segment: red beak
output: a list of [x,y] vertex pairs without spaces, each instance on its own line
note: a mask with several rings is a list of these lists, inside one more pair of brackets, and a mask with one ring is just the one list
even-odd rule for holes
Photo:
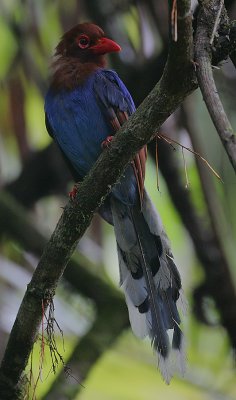
[[98,43],[90,48],[91,51],[95,54],[101,55],[113,52],[119,52],[121,49],[121,47],[114,41],[105,37],[104,37],[100,39],[99,39]]

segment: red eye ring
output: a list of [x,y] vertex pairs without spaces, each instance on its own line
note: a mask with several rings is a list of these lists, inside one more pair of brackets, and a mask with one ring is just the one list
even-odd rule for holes
[[89,37],[85,34],[81,34],[77,39],[76,41],[78,45],[81,49],[85,49],[89,47],[90,41]]

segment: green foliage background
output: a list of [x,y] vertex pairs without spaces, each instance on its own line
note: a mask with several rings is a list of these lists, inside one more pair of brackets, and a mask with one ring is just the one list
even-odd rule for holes
[[[138,400],[163,398],[176,400],[228,399],[236,398],[235,372],[230,347],[224,330],[218,323],[219,317],[212,301],[207,298],[205,306],[210,319],[216,323],[212,326],[205,326],[195,319],[191,310],[192,300],[192,289],[205,277],[195,255],[191,240],[183,227],[170,199],[163,178],[159,176],[160,191],[156,190],[156,170],[151,158],[148,163],[148,172],[146,186],[160,213],[173,246],[173,251],[183,279],[183,287],[189,303],[188,313],[183,319],[183,327],[186,339],[187,359],[187,370],[184,377],[175,377],[169,386],[166,386],[156,368],[155,356],[148,341],[142,342],[134,337],[130,331],[124,332],[114,346],[108,350],[92,369],[77,398],[83,400]],[[60,1],[29,1],[3,0],[0,6],[0,35],[1,39],[0,54],[1,102],[0,113],[0,181],[3,186],[18,176],[23,166],[13,124],[10,97],[10,82],[15,80],[21,83],[24,94],[24,104],[25,132],[30,152],[45,148],[51,142],[44,125],[43,98],[50,73],[48,68],[54,48],[63,31],[63,26],[87,19],[85,2],[81,2],[76,6],[76,2],[72,0],[66,2]],[[234,280],[236,276],[234,238],[236,226],[235,199],[235,177],[229,166],[214,129],[205,109],[200,93],[194,93],[191,100],[194,105],[193,121],[197,125],[202,154],[221,175],[225,185],[213,178],[221,213],[218,222],[221,226]],[[103,250],[99,263],[104,267],[98,267],[94,261],[88,260],[93,269],[106,276],[112,285],[118,286],[118,268],[114,236],[111,228],[104,223],[102,227]],[[66,199],[53,196],[38,202],[30,213],[38,228],[48,235],[53,230]],[[120,21],[134,48],[139,49],[141,39],[139,33],[140,15],[134,5],[125,7],[124,2],[122,11],[119,15]],[[185,151],[190,185],[188,189],[200,214],[204,215],[206,211],[198,174],[193,156]],[[218,70],[218,81],[230,118],[235,126],[235,99],[230,87],[232,81],[235,86],[235,75],[229,79]],[[0,245],[1,256],[15,262],[20,269],[26,266],[25,250],[15,243],[3,238]],[[43,399],[55,377],[51,371],[50,357],[46,350],[42,378],[37,385],[37,399]],[[59,348],[66,361],[79,338],[65,332],[65,354],[61,342],[60,334],[57,339]],[[34,350],[33,359],[34,380],[38,376],[40,357],[40,341]],[[66,287],[61,286],[59,296],[66,299]],[[0,286],[7,285],[7,278],[0,277]],[[57,308],[56,315],[59,325],[64,315],[57,315]],[[23,295],[25,287],[19,289],[19,299]],[[181,149],[177,149],[181,161],[183,164]],[[87,318],[90,324],[93,317],[88,313]],[[180,139],[186,140],[184,131]],[[79,7],[78,18],[74,13]],[[156,52],[160,51],[161,46],[157,45]],[[84,256],[89,259],[89,250]],[[78,306],[78,321],[81,309]],[[103,2],[103,7],[109,7]]]

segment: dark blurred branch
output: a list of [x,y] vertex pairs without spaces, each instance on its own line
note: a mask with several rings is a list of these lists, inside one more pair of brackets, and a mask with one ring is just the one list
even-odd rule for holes
[[236,69],[236,50],[235,50],[230,53],[230,57],[232,62]]
[[26,161],[30,153],[30,149],[27,138],[26,125],[24,109],[25,105],[25,94],[23,86],[21,81],[17,75],[15,79],[10,79],[9,84],[9,98],[11,114],[11,118],[14,132],[17,142],[21,159],[23,163]]
[[[111,344],[115,341],[117,337],[128,324],[128,314],[123,297],[119,291],[91,272],[89,266],[81,262],[78,256],[71,259],[64,274],[64,278],[70,285],[75,290],[80,294],[91,299],[95,302],[97,313],[97,317],[93,326],[89,332],[79,341],[68,362],[71,375],[81,382],[87,375],[93,364]],[[10,238],[19,244],[25,249],[33,253],[37,256],[40,256],[47,241],[47,239],[38,231],[30,220],[25,210],[10,196],[5,192],[2,191],[0,197],[0,237],[4,235]],[[50,391],[53,397],[46,397],[47,399],[52,398],[59,399],[58,389],[61,395],[63,392],[62,387],[69,384],[74,385],[73,392],[79,391],[80,386],[73,378],[69,379],[68,374],[64,370],[56,379]],[[107,322],[109,320],[109,329]]]
[[[195,156],[195,160],[201,184],[202,191],[211,225],[214,231],[216,236],[218,237],[220,228],[222,234],[221,218],[222,212],[214,183],[213,182],[213,175],[212,171],[208,170],[205,165],[199,157]],[[188,132],[193,148],[198,154],[204,154],[199,138],[199,133],[197,129],[195,117],[194,113],[195,109],[194,110],[195,105],[191,101],[191,97],[189,97],[183,104],[181,108],[181,120],[183,128]],[[217,241],[217,247],[219,247],[218,239]],[[222,182],[217,182],[222,186]]]
[[[236,136],[225,112],[217,90],[213,76],[211,63],[212,59],[212,48],[210,42],[216,28],[216,22],[222,2],[219,0],[212,0],[208,1],[201,1],[201,6],[198,17],[198,21],[196,33],[195,55],[196,69],[199,84],[207,107],[210,115],[231,163],[236,173]],[[221,14],[224,22],[228,23],[227,15],[223,6],[223,10]]]
[[[212,296],[217,306],[220,313],[222,324],[227,330],[232,346],[236,349],[236,336],[234,327],[236,324],[236,311],[235,307],[236,301],[236,293],[231,274],[230,267],[221,238],[222,236],[222,222],[220,205],[218,203],[216,190],[213,184],[212,175],[206,168],[198,157],[196,157],[196,163],[208,212],[210,219],[208,229],[207,227],[208,234],[211,238],[211,247],[216,249],[213,254],[215,254],[214,258],[210,257],[209,261],[203,267],[205,271],[205,282],[193,293],[196,295],[195,310],[203,309],[202,305],[205,296]],[[198,133],[196,127],[194,115],[194,110],[189,97],[188,101],[185,101],[182,110],[182,119],[184,126],[189,133],[193,146],[194,150],[201,154],[201,149],[198,137]],[[211,253],[207,244],[205,251],[208,258]],[[202,233],[206,236],[206,231],[202,222]],[[218,289],[221,284],[221,290]]]
[[231,47],[230,56],[231,60],[235,67],[236,69],[236,21],[232,21],[230,25],[230,31],[229,35]]
[[[197,214],[190,197],[190,193],[187,190],[181,178],[179,163],[171,146],[161,141],[158,145],[159,165],[168,187],[169,192],[172,200],[181,217],[183,223],[190,235],[193,241],[197,255],[205,271],[207,283],[207,287],[204,291],[204,295],[209,294],[213,297],[220,312],[222,323],[229,335],[233,348],[236,348],[236,335],[235,331],[236,317],[236,295],[230,274],[228,264],[220,247],[214,232],[210,227],[206,228],[206,221],[201,219]],[[196,304],[196,311],[199,317],[202,319],[203,314]],[[155,155],[155,147],[153,143],[152,151]]]
[[75,399],[77,394],[84,388],[79,383],[83,382],[91,369],[102,354],[107,351],[121,333],[129,324],[127,311],[125,309],[121,309],[121,300],[116,302],[111,298],[107,298],[106,303],[98,309],[98,313],[96,321],[90,331],[79,341],[67,363],[71,376],[62,371],[51,386],[48,392],[44,396],[42,400],[64,400]]
[[[48,239],[39,232],[29,217],[25,209],[6,192],[1,190],[0,195],[0,237],[9,237],[28,251],[40,257],[46,244]],[[80,294],[93,300],[98,308],[102,308],[107,303],[107,296],[119,300],[123,299],[121,293],[117,291],[107,283],[92,272],[90,267],[81,260],[78,254],[71,258],[63,276],[68,283]]]
[[165,47],[168,47],[168,3],[161,0],[137,0],[137,4],[139,2],[148,8],[148,10],[152,16],[154,18],[156,27],[157,27]]
[[[44,49],[41,40],[41,36],[39,32],[39,24],[36,19],[35,8],[33,4],[25,11],[23,2],[19,7],[19,9],[22,7],[21,11],[25,18],[27,18],[27,22],[19,22],[14,16],[14,14],[11,14],[6,11],[4,6],[1,3],[1,12],[10,29],[15,41],[17,45],[16,53],[8,69],[6,80],[11,79],[11,76],[14,75],[18,65],[23,68],[23,70],[27,79],[31,79],[37,86],[43,95],[45,93],[47,86],[45,81],[34,57],[28,47],[29,42],[33,40],[36,45],[38,50],[41,55],[45,56]],[[29,19],[26,16],[27,13],[31,14]]]
[[67,189],[67,185],[71,178],[71,176],[60,152],[56,144],[52,143],[49,146],[42,150],[32,153],[25,164],[19,177],[4,187],[10,193],[23,205],[30,208],[36,201],[45,196],[66,193]]
[[189,0],[178,1],[178,42],[171,42],[168,60],[161,80],[141,105],[137,111],[122,128],[117,134],[110,148],[101,155],[96,163],[79,187],[76,200],[67,204],[55,230],[45,248],[37,268],[28,287],[22,302],[11,333],[6,351],[0,369],[0,387],[6,398],[20,398],[19,385],[41,322],[43,301],[45,309],[53,298],[58,281],[63,273],[70,258],[78,242],[91,221],[92,215],[124,170],[125,166],[134,156],[137,151],[154,136],[168,116],[174,111],[187,95],[196,88],[195,77],[191,62],[192,56],[192,22]]

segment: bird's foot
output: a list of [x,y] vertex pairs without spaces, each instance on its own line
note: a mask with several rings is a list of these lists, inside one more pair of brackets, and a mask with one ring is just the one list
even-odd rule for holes
[[199,67],[199,63],[193,60],[191,60],[191,62],[194,68],[195,73],[196,72],[198,67]]
[[74,184],[74,185],[72,189],[68,194],[71,200],[74,200],[76,197],[78,191],[79,185],[79,183],[78,183]]
[[101,146],[103,150],[109,147],[114,137],[115,136],[108,136],[101,144]]

